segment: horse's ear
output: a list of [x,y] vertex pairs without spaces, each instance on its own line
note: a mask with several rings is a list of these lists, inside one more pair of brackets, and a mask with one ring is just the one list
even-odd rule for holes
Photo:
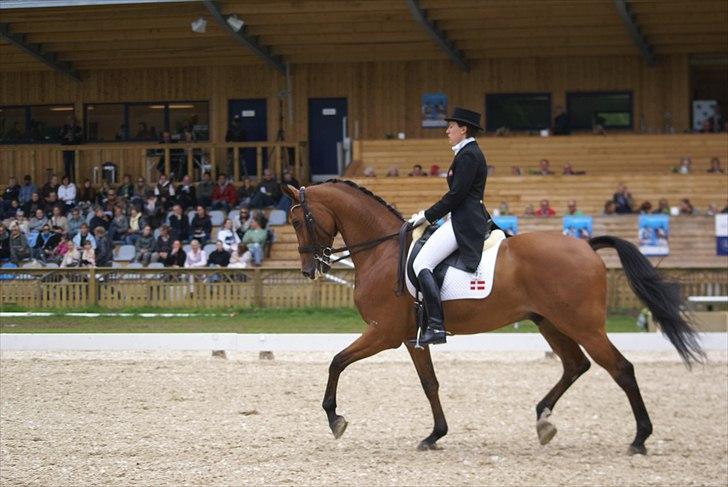
[[281,187],[282,191],[288,196],[296,203],[299,203],[299,190],[291,185],[289,184],[282,184]]

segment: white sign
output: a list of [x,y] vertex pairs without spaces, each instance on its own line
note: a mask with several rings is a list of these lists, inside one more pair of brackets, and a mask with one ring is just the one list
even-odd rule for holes
[[717,237],[728,237],[728,214],[716,214],[715,217],[715,231]]
[[253,117],[255,117],[255,110],[243,110],[242,113],[242,117],[248,118]]
[[322,115],[327,116],[331,116],[336,115],[336,109],[334,108],[326,108],[322,109]]

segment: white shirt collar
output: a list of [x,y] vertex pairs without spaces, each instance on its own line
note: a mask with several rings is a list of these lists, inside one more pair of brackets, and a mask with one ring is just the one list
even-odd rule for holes
[[468,137],[460,142],[454,146],[452,146],[452,149],[455,154],[455,155],[466,145],[471,142],[472,142],[476,141],[474,137]]

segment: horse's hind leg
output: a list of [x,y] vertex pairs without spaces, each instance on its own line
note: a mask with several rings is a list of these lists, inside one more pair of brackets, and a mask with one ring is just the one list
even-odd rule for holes
[[444,414],[439,399],[439,384],[437,380],[431,358],[429,347],[427,345],[422,349],[415,349],[413,345],[407,344],[407,349],[411,356],[425,393],[430,403],[434,420],[434,427],[432,433],[418,444],[418,450],[436,449],[436,441],[447,434],[448,428]]
[[537,432],[540,443],[544,445],[551,441],[557,432],[556,428],[548,419],[558,400],[580,376],[590,368],[590,363],[576,342],[556,329],[552,323],[543,318],[536,321],[540,331],[555,353],[560,357],[563,367],[563,373],[560,379],[539,403],[536,407],[537,425]]
[[596,362],[608,371],[615,381],[625,392],[629,400],[636,422],[636,437],[627,451],[631,454],[646,454],[645,441],[652,433],[652,425],[641,395],[635,376],[633,366],[613,345],[602,330],[578,340],[579,342]]

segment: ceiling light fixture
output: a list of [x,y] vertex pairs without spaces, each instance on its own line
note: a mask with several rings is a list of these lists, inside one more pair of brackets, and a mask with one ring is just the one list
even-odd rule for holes
[[227,17],[226,23],[236,32],[240,31],[244,25],[244,21],[240,19],[235,15],[234,14]]
[[191,28],[193,32],[198,33],[204,33],[206,32],[206,28],[207,22],[203,17],[201,17],[191,22]]

